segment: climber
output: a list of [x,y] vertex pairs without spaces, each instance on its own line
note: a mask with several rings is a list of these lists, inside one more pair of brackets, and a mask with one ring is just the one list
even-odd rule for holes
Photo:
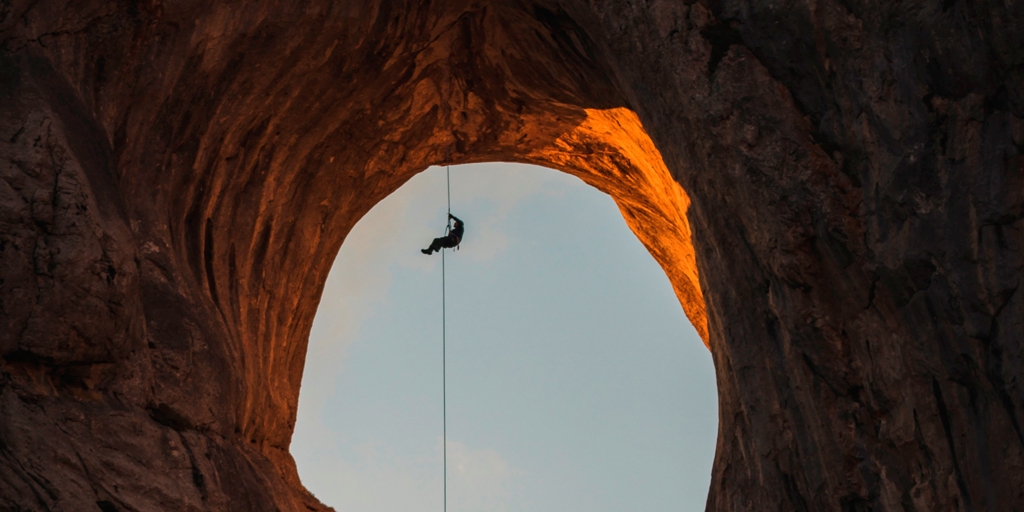
[[435,251],[439,251],[443,248],[452,248],[456,247],[460,244],[464,230],[464,225],[462,221],[449,213],[448,218],[454,221],[454,225],[446,236],[434,239],[429,248],[420,250],[421,252],[428,255]]

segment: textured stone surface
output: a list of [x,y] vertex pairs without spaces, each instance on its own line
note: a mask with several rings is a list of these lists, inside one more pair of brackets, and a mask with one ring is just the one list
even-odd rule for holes
[[998,1],[886,2],[827,0],[804,2],[621,0],[391,2],[145,2],[5,0],[0,9],[0,510],[322,510],[302,487],[288,451],[309,329],[329,266],[349,229],[377,202],[429,164],[497,160],[537,163],[572,173],[614,197],[634,231],[665,269],[686,311],[712,350],[718,377],[721,423],[708,510],[1018,510],[1024,507],[1024,297],[1019,291],[1024,244],[1024,4]]

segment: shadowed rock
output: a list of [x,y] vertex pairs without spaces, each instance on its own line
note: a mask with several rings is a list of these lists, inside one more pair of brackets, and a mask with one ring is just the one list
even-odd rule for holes
[[348,231],[371,207],[428,165],[502,160],[538,164],[573,174],[615,198],[627,222],[666,271],[685,311],[712,352],[718,378],[720,423],[708,510],[1012,510],[1024,504],[1024,296],[1018,291],[1024,262],[1024,4],[997,1],[768,3],[745,0],[655,0],[284,2],[80,2],[10,0],[0,10],[0,510],[324,510],[302,487],[289,452],[308,334],[330,265]]

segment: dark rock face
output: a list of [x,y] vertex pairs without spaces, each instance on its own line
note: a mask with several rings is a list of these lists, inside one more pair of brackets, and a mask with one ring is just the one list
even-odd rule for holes
[[1024,298],[1019,289],[1024,261],[1024,3],[956,0],[900,3],[824,0],[799,4],[744,1],[598,0],[401,2],[81,2],[8,0],[0,9],[0,510],[323,510],[302,487],[288,451],[308,333],[332,258],[352,225],[378,201],[431,163],[503,160],[537,163],[573,173],[616,198],[629,224],[662,265],[714,356],[720,394],[720,428],[708,510],[1017,510],[1024,507]]

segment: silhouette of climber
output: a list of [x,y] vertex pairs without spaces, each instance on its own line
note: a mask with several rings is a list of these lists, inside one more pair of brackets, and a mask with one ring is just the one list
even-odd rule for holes
[[443,248],[454,248],[460,244],[464,231],[464,223],[459,219],[449,213],[448,218],[455,221],[451,230],[446,236],[434,239],[428,248],[420,250],[421,252],[428,255]]

